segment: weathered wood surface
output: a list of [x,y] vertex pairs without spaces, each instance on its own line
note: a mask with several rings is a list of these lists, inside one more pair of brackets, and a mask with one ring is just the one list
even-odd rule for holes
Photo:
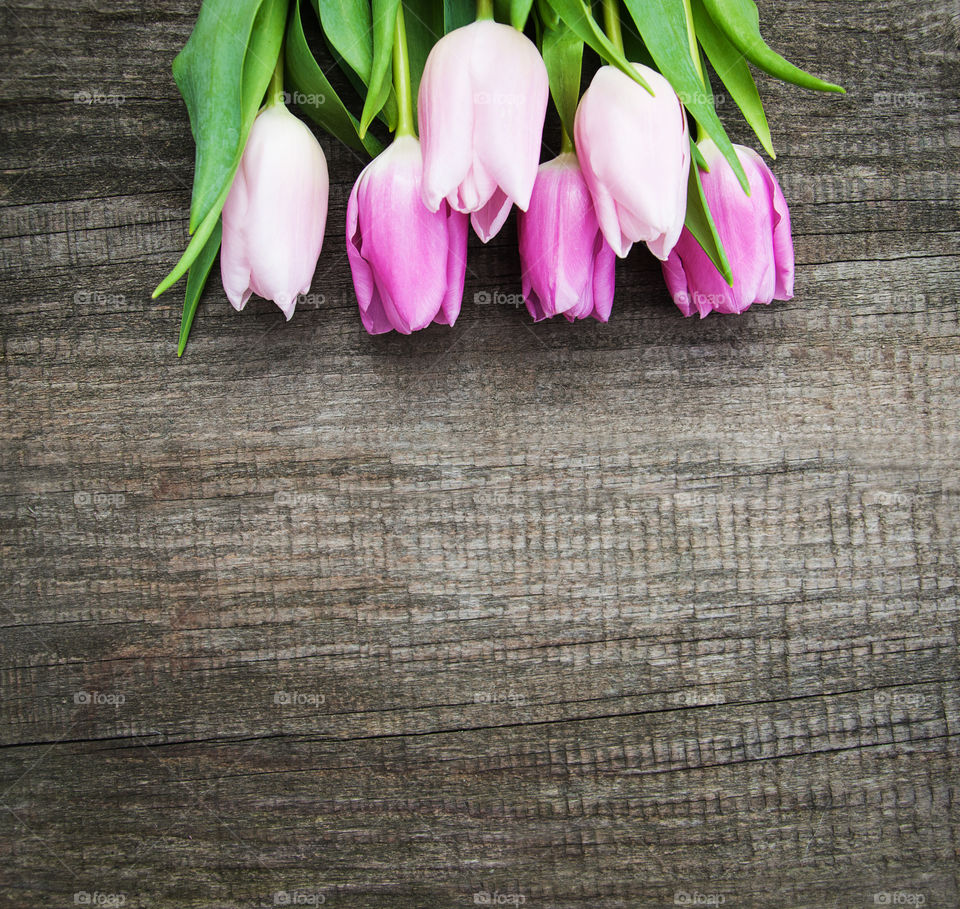
[[339,227],[359,161],[326,139],[332,179],[329,237],[312,297],[290,323],[261,300],[234,314],[214,280],[182,362],[174,357],[180,294],[148,298],[183,246],[194,148],[168,67],[190,31],[198,2],[9,0],[0,9],[3,69],[0,288],[3,301],[0,904],[19,907],[78,905],[206,906],[446,907],[499,899],[529,907],[619,907],[721,904],[728,907],[958,906],[958,893],[958,313],[959,17],[954,0],[763,2],[768,37],[796,61],[851,88],[845,98],[814,96],[761,78],[780,155],[775,167],[792,205],[799,265],[796,300],[729,319],[683,320],[668,299],[653,261],[639,250],[618,267],[619,293],[611,324],[533,325],[511,306],[471,305],[474,294],[519,292],[512,225],[487,249],[473,242],[464,313],[454,330],[433,328],[414,338],[364,336],[355,311]]

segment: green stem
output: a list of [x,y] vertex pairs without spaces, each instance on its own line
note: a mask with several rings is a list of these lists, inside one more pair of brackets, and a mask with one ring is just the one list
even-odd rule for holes
[[272,106],[279,103],[284,104],[285,100],[283,84],[284,62],[284,50],[282,44],[280,50],[276,65],[270,79],[267,94],[266,106]]
[[477,20],[492,20],[494,17],[494,4],[493,0],[477,0]]
[[393,71],[394,85],[398,108],[398,118],[395,136],[415,136],[408,49],[407,46],[402,2],[398,4],[393,53]]
[[560,154],[575,153],[575,148],[574,143],[561,122],[561,145]]
[[603,10],[604,28],[607,35],[610,40],[622,55],[624,51],[620,19],[619,0],[603,0]]

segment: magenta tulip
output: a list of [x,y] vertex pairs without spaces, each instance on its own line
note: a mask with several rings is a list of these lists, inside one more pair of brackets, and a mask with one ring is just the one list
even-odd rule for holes
[[688,126],[681,102],[666,78],[642,64],[633,64],[654,94],[613,66],[601,66],[579,103],[575,120],[575,141],[584,175],[592,195],[601,231],[616,254],[625,258],[634,242],[645,241],[653,254],[664,261],[679,238],[685,217],[690,158]]
[[411,136],[400,136],[362,171],[352,190],[347,209],[347,250],[363,325],[371,335],[395,330],[407,335],[434,322],[453,326],[460,311],[465,277],[468,222],[466,215],[452,210],[445,201],[433,213],[421,202],[422,160],[419,140]]
[[592,200],[575,153],[565,153],[540,166],[527,211],[518,217],[518,229],[524,299],[528,310],[536,322],[562,313],[570,322],[591,316],[604,323],[609,319],[615,290],[615,254],[600,231]]
[[452,31],[437,42],[428,56],[419,89],[418,116],[424,159],[423,201],[432,212],[438,210],[444,197],[454,210],[472,214],[471,221],[478,236],[486,242],[500,230],[513,204],[526,210],[536,177],[548,94],[548,79],[545,65],[534,44],[516,29],[489,20],[476,22]]
[[323,241],[328,206],[328,172],[324,152],[309,128],[279,102],[266,107],[255,120],[222,212],[223,235],[220,261],[223,286],[233,307],[242,311],[252,292],[276,302],[288,321],[294,313],[297,295],[309,292]]
[[726,314],[743,312],[755,303],[769,304],[773,299],[788,300],[794,296],[794,254],[789,211],[779,184],[763,160],[748,147],[734,146],[749,180],[750,196],[744,193],[731,167],[711,140],[702,140],[699,147],[709,167],[709,172],[701,172],[704,193],[730,265],[735,284],[729,285],[689,231],[685,228],[677,245],[663,266],[663,273],[673,299],[687,317],[697,311],[702,318],[712,311]]

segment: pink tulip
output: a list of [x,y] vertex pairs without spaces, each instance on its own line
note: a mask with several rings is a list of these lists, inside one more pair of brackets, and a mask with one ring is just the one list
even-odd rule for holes
[[604,323],[609,319],[615,290],[615,255],[600,231],[592,200],[575,153],[565,153],[540,166],[528,209],[518,219],[523,294],[528,311],[536,322],[562,313],[570,322],[591,316]]
[[466,215],[451,210],[445,201],[431,213],[420,199],[423,167],[419,140],[411,136],[400,136],[362,171],[352,190],[347,209],[347,250],[363,325],[371,335],[395,330],[407,335],[434,322],[453,326],[460,311],[465,277],[468,221]]
[[769,168],[755,152],[742,146],[734,147],[748,177],[751,195],[744,193],[731,167],[711,140],[703,140],[698,145],[711,170],[701,173],[704,192],[732,271],[735,284],[729,285],[689,231],[685,228],[677,245],[663,266],[663,273],[673,299],[687,317],[698,311],[702,319],[711,311],[722,313],[742,313],[754,303],[769,304],[773,299],[788,300],[794,296],[794,253],[789,212],[781,189]]
[[634,242],[645,241],[653,254],[664,261],[677,241],[684,223],[690,158],[688,125],[680,100],[666,78],[642,64],[633,64],[655,95],[613,66],[601,66],[579,103],[575,120],[575,141],[584,175],[592,195],[601,231],[617,255],[625,258]]
[[274,300],[289,321],[295,309],[297,294],[308,293],[322,246],[328,205],[328,169],[323,151],[310,129],[280,103],[267,106],[255,119],[222,213],[223,233],[220,261],[223,286],[233,307],[242,311],[252,293]]
[[420,85],[418,103],[419,132],[423,143],[424,166],[423,199],[430,211],[437,211],[444,197],[454,210],[470,214],[475,233],[486,243],[501,229],[513,203],[526,210],[537,172],[548,93],[547,69],[534,44],[519,31],[487,19],[456,29],[440,39],[429,53]]

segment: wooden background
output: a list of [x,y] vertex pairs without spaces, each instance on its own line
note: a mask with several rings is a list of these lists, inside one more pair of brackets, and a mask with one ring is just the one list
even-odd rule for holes
[[[8,0],[2,5],[0,267],[2,301],[0,906],[334,907],[839,907],[959,905],[958,691],[958,215],[960,14],[954,0],[765,0],[760,6],[771,42],[805,67],[849,87],[846,97],[816,96],[760,78],[780,155],[775,167],[794,211],[798,297],[736,317],[684,320],[669,301],[652,258],[640,249],[618,267],[618,295],[611,324],[536,324],[508,303],[519,290],[514,221],[487,249],[472,239],[465,307],[456,328],[369,339],[356,313],[341,236],[346,200],[361,163],[325,138],[332,179],[328,239],[310,298],[289,324],[264,300],[235,314],[214,279],[182,361],[174,356],[182,288],[152,304],[149,293],[183,249],[194,151],[169,64],[192,28],[198,0]],[[720,111],[740,139],[747,135],[729,99]],[[482,293],[506,295],[506,304],[473,305]]]

